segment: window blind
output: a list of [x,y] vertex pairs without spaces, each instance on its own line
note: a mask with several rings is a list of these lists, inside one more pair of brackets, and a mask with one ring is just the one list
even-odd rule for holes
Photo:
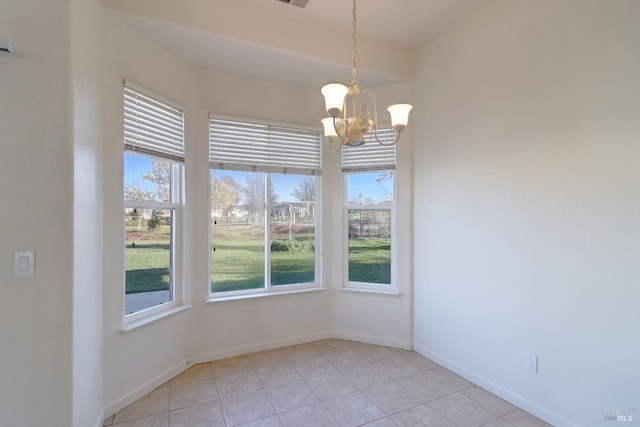
[[[364,135],[365,144],[358,146],[343,146],[342,151],[342,172],[355,172],[379,170],[391,170],[395,169],[396,161],[396,145],[387,146],[379,144],[375,139],[373,132],[370,132]],[[395,131],[391,126],[387,128],[378,128],[378,139],[384,143],[390,144],[394,141],[396,136]]]
[[297,128],[216,117],[211,114],[209,129],[209,159],[211,168],[279,173],[290,173],[312,175],[321,175],[321,135],[319,130]]
[[145,93],[126,82],[124,89],[124,140],[125,148],[133,151],[158,157],[177,162],[184,162],[184,111],[164,101]]

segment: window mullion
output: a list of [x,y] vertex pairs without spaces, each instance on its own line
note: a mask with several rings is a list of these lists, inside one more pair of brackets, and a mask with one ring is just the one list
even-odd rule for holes
[[271,196],[270,198],[271,190],[271,177],[269,173],[265,173],[264,186],[265,186],[264,190],[264,203],[265,207],[264,211],[265,233],[265,287],[267,292],[271,291],[271,243],[272,239],[271,232]]
[[125,200],[125,208],[137,208],[160,209],[176,209],[180,207],[179,203],[166,202],[162,202],[143,200]]
[[174,209],[172,215],[170,227],[170,232],[172,237],[170,240],[170,253],[169,260],[170,264],[169,271],[170,278],[169,279],[170,283],[169,290],[169,300],[178,302],[175,297],[176,285],[176,256],[178,255],[176,249],[176,223],[179,214],[176,209]]
[[348,212],[350,208],[348,202],[349,188],[347,174],[343,173],[342,175],[343,179],[343,197],[342,230],[347,230],[347,232],[343,234],[343,241],[342,245],[343,253],[342,257],[343,265],[343,278],[342,282],[345,287],[349,282],[349,219]]

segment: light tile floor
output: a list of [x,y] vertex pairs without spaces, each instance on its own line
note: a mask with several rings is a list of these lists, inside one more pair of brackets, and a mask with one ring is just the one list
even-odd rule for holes
[[117,427],[224,427],[237,426],[258,427],[285,426],[304,427],[341,426],[345,427],[366,425],[372,427],[408,426],[463,427],[536,427],[549,425],[414,352],[343,340],[330,339],[195,365],[107,419],[103,425]]

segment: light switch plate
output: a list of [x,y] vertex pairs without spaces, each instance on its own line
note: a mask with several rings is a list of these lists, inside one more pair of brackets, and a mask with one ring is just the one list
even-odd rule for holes
[[34,251],[15,251],[14,254],[14,277],[25,277],[34,275]]

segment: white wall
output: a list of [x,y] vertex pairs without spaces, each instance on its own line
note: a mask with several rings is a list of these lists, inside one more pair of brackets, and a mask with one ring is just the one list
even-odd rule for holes
[[[411,209],[403,207],[410,206],[411,184],[411,133],[408,129],[398,150],[398,207],[398,223],[397,273],[399,296],[386,296],[338,291],[342,286],[342,208],[341,153],[331,153],[325,144],[323,155],[323,282],[327,290],[322,292],[203,304],[207,296],[205,286],[192,287],[196,325],[202,330],[193,350],[200,361],[333,336],[382,343],[406,348],[410,346],[411,319],[410,286],[411,245],[410,240]],[[318,90],[308,90],[207,71],[201,72],[198,80],[200,112],[193,162],[200,162],[198,167],[191,170],[191,188],[208,188],[208,170],[204,169],[207,152],[207,133],[206,120],[208,112],[296,124],[319,126],[319,117],[323,117],[323,100]],[[191,259],[189,269],[199,276],[193,281],[199,284],[207,282],[208,244],[207,235],[198,228],[190,232],[190,242],[198,248]],[[374,90],[382,106],[410,98],[410,85],[397,85]],[[208,219],[208,198],[202,197],[196,200],[195,217],[191,217],[193,224],[204,224]],[[278,319],[270,319],[271,310],[274,306],[279,314]]]
[[[606,426],[605,409],[636,408],[640,398],[637,356],[640,352],[640,286],[640,226],[638,222],[640,169],[640,84],[640,3],[634,0],[607,1],[603,0],[492,0],[419,52],[415,97],[415,211],[415,348],[555,425]],[[524,371],[525,353],[534,352],[539,358],[539,375]]]
[[[105,14],[105,45],[101,52],[104,58],[102,98],[104,130],[103,167],[105,179],[103,187],[104,201],[104,227],[103,231],[104,269],[103,304],[104,316],[104,399],[105,415],[110,415],[186,368],[191,355],[191,343],[196,333],[189,326],[189,312],[182,312],[126,333],[121,332],[124,309],[123,287],[124,273],[124,249],[122,243],[123,183],[123,83],[126,78],[184,106],[186,115],[186,146],[190,147],[193,133],[194,101],[193,70],[183,62],[174,57],[158,46],[141,38],[137,34]],[[186,284],[191,284],[187,275]]]
[[[326,163],[324,181],[326,191],[331,195],[331,201],[325,205],[324,213],[330,234],[325,247],[330,275],[329,283],[332,291],[332,325],[333,335],[337,337],[407,349],[412,348],[412,231],[412,133],[410,125],[403,133],[396,147],[397,162],[396,169],[396,207],[392,246],[392,281],[398,295],[388,295],[345,290],[344,251],[344,234],[343,183],[341,169],[341,153],[336,153],[326,150],[325,157],[333,160]],[[400,102],[411,102],[411,84],[398,84],[369,89],[377,96],[379,121],[383,124],[391,122],[386,107]],[[410,123],[414,118],[410,116]]]
[[[104,97],[105,119],[104,172],[118,177],[104,181],[104,263],[110,267],[104,271],[105,397],[106,416],[121,408],[187,366],[194,363],[330,337],[335,326],[331,319],[338,317],[340,336],[406,347],[410,346],[410,227],[411,209],[399,209],[398,245],[400,297],[356,294],[333,295],[334,288],[342,286],[340,266],[326,261],[342,250],[342,241],[334,227],[342,228],[328,215],[324,214],[323,233],[324,254],[323,277],[326,290],[294,294],[207,303],[209,250],[208,231],[209,212],[208,113],[213,113],[296,124],[318,126],[323,113],[323,102],[319,91],[248,79],[221,71],[195,70],[118,22],[108,17]],[[125,77],[185,106],[187,115],[186,166],[187,199],[185,217],[186,302],[192,306],[188,311],[125,334],[121,333],[123,256],[121,243],[122,171],[122,81]],[[323,203],[328,212],[338,208],[341,217],[340,155],[325,150],[325,172],[323,180]],[[399,156],[398,189],[400,205],[410,204],[411,133],[407,130]],[[379,96],[383,104],[392,103],[387,99],[400,90],[405,100],[410,96],[410,88],[407,84],[393,88],[381,88]],[[278,311],[278,319],[270,319],[273,307]],[[373,320],[371,313],[383,314]]]
[[[103,52],[107,58],[104,93],[105,119],[104,171],[116,177],[104,181],[105,213],[104,242],[105,282],[104,286],[105,382],[105,411],[108,416],[193,363],[322,338],[330,336],[330,318],[329,297],[326,291],[213,303],[207,303],[209,250],[208,231],[209,211],[208,112],[309,125],[315,123],[321,112],[322,104],[318,93],[318,103],[308,91],[270,83],[239,78],[230,74],[195,70],[127,27],[107,17],[107,48]],[[123,309],[122,286],[123,275],[122,222],[122,86],[124,77],[186,107],[186,183],[187,189],[185,215],[186,236],[185,253],[185,301],[192,306],[189,310],[124,334],[120,332]],[[270,314],[273,307],[278,309],[278,319],[270,320]]]
[[74,183],[73,188],[73,260],[73,425],[79,427],[100,425],[103,417],[102,338],[103,329],[102,322],[102,227],[103,209],[102,196],[103,174],[101,155],[103,143],[102,113],[103,17],[100,0],[72,0],[71,8],[71,79],[73,94]]
[[[70,18],[69,1],[10,0],[3,2],[0,17],[0,39],[11,41],[16,51],[12,54],[0,54],[0,198],[2,205],[0,218],[0,349],[0,426],[72,425],[71,406],[71,365],[72,333],[73,151],[71,128],[71,110],[69,29]],[[13,278],[13,254],[19,250],[35,250],[35,276],[26,278]]]
[[[405,253],[399,277],[402,297],[340,294],[334,289],[341,286],[341,271],[325,261],[323,274],[326,291],[206,304],[208,277],[208,244],[206,228],[208,212],[207,112],[317,126],[323,105],[318,91],[238,78],[229,74],[196,70],[103,13],[98,0],[72,0],[69,6],[26,0],[3,5],[0,39],[10,38],[17,52],[0,56],[0,88],[3,98],[0,107],[2,200],[12,202],[3,209],[0,248],[2,292],[0,303],[2,346],[0,425],[99,425],[101,417],[115,412],[194,362],[329,337],[335,325],[343,336],[406,346],[410,341],[409,270],[404,268],[410,264],[410,209],[400,213],[402,224],[398,229],[399,254]],[[187,114],[187,163],[186,248],[185,299],[192,309],[126,333],[121,332],[123,307],[122,186],[122,84],[125,77],[183,105]],[[325,150],[327,171],[323,204],[341,212],[340,156]],[[36,275],[32,278],[13,279],[13,250],[36,250]],[[399,162],[404,165],[398,173],[399,198],[410,204],[410,134],[407,130]],[[341,225],[326,217],[323,232],[325,260],[341,252],[341,240],[332,227]],[[381,317],[367,322],[350,313],[374,313],[385,313],[385,318],[398,318],[398,324],[390,330]],[[278,319],[269,319],[273,306],[279,311]],[[387,88],[377,95],[385,102]],[[409,85],[402,85],[401,92],[409,94]]]
[[[322,107],[320,96],[312,91],[261,81],[248,79],[220,72],[201,70],[197,80],[199,113],[197,117],[198,129],[189,159],[194,166],[187,179],[191,178],[190,187],[199,193],[194,201],[189,238],[194,251],[188,268],[194,273],[192,292],[194,319],[198,335],[194,343],[194,353],[198,360],[209,360],[314,340],[330,336],[330,311],[328,291],[286,295],[279,295],[235,301],[205,302],[208,296],[208,285],[209,241],[206,229],[209,219],[208,114],[212,113],[294,124],[317,126]],[[278,311],[278,319],[271,319],[272,307]]]

